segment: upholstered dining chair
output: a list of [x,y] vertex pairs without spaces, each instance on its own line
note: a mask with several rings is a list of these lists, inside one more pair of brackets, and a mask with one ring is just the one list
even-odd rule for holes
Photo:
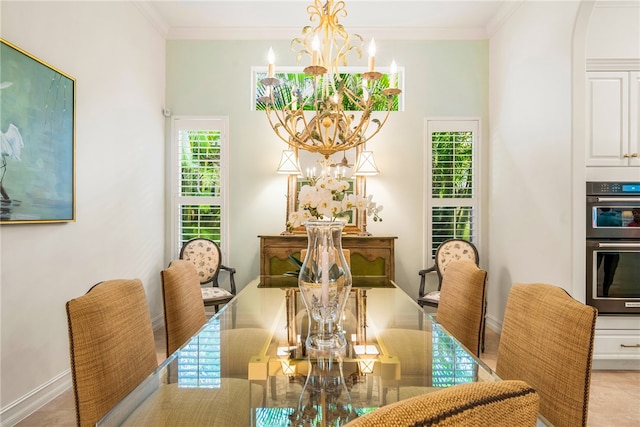
[[152,326],[143,284],[137,279],[118,279],[99,283],[90,289],[85,295],[71,300],[66,303],[70,349],[70,361],[75,399],[77,422],[79,426],[92,426],[149,375],[158,365]]
[[[213,306],[217,313],[220,306],[229,302],[236,295],[235,276],[236,269],[222,264],[222,257],[220,248],[217,243],[210,239],[199,237],[190,240],[184,243],[181,249],[179,257],[180,259],[189,261],[195,265],[198,273],[199,279],[201,286],[202,298],[205,306]],[[218,280],[220,269],[229,272],[229,290],[220,287]]]
[[517,379],[526,381],[540,394],[540,413],[556,427],[571,426],[586,426],[587,420],[594,337],[597,309],[574,300],[562,287],[546,284],[515,284],[511,289],[508,296],[498,350],[496,372],[501,379]]
[[383,427],[392,426],[399,427],[422,426],[488,426],[496,427],[536,426],[539,404],[539,397],[534,389],[522,381],[500,381],[498,382],[478,382],[457,385],[409,398],[381,407],[346,424],[345,427]]
[[[454,238],[442,242],[436,250],[435,261],[433,266],[419,271],[420,281],[419,291],[417,301],[420,306],[425,306],[438,307],[443,276],[450,262],[458,260],[467,260],[479,265],[479,257],[477,249],[471,242],[461,239]],[[426,293],[426,275],[433,272],[437,273],[438,285],[437,290]]]
[[444,273],[440,294],[440,299],[437,311],[437,321],[471,352],[479,357],[484,334],[486,302],[486,284],[487,272],[477,267],[476,263],[469,261],[451,261]]
[[167,269],[161,271],[161,276],[163,296],[167,357],[180,347],[197,332],[201,329],[207,320],[197,269],[193,263],[185,260],[173,260]]

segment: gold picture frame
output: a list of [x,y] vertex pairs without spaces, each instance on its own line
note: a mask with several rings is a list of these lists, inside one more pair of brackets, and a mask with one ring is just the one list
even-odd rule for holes
[[[354,149],[336,153],[329,158],[333,166],[341,169],[343,174],[347,176],[352,186],[348,193],[352,192],[358,195],[362,195],[366,197],[366,176],[353,176],[356,166],[356,162],[362,150],[361,146]],[[295,227],[291,230],[287,230],[287,222],[291,213],[296,211],[298,207],[298,195],[301,185],[307,182],[307,178],[296,175],[288,175],[287,188],[287,198],[285,224],[285,231],[280,234],[305,234],[306,230],[304,226]],[[365,210],[354,210],[351,216],[344,227],[343,232],[347,234],[366,235],[371,235],[366,230],[366,220],[367,216]],[[323,156],[316,153],[302,152],[295,151],[296,157],[302,173],[305,177],[313,167],[318,167],[313,164],[323,160]]]
[[2,149],[0,163],[0,224],[50,223],[55,222],[75,222],[75,79],[7,41],[0,38],[0,88],[2,92],[0,97]]

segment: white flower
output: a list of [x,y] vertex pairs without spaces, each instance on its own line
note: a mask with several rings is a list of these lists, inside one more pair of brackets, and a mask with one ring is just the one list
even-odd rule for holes
[[311,220],[334,220],[347,216],[350,211],[360,209],[365,210],[368,216],[373,216],[374,221],[382,221],[378,214],[382,210],[382,206],[377,206],[371,194],[367,197],[360,195],[345,193],[350,187],[349,181],[344,178],[326,176],[316,179],[311,179],[309,184],[301,186],[298,196],[298,210],[289,214],[288,226],[290,230]]

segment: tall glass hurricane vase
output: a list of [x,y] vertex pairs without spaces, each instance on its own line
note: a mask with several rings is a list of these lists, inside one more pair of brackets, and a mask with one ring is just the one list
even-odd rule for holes
[[309,331],[306,343],[307,350],[341,350],[347,345],[341,326],[342,315],[352,287],[352,276],[348,265],[343,253],[341,240],[344,223],[340,221],[310,221],[305,224],[308,237],[308,248],[298,279],[299,288],[309,316]]

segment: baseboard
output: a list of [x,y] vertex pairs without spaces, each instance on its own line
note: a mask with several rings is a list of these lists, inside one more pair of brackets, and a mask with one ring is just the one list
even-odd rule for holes
[[592,363],[592,370],[608,370],[631,371],[640,371],[640,364],[638,358],[632,359],[628,359],[620,358],[616,359],[612,358],[600,358],[597,356],[595,354]]
[[154,331],[157,331],[159,329],[164,327],[164,314],[161,314],[152,319],[152,327]]
[[501,330],[502,323],[495,317],[490,315],[486,315],[485,319],[485,323],[487,327],[496,332],[499,334]]
[[0,410],[0,427],[6,427],[13,426],[38,410],[50,402],[71,387],[72,383],[70,368],[63,372],[46,383],[28,393]]
[[[15,425],[43,407],[69,389],[72,385],[71,370],[67,370],[3,408],[0,409],[0,427],[10,427]],[[152,319],[152,326],[154,331],[164,327],[164,317],[162,314]]]

